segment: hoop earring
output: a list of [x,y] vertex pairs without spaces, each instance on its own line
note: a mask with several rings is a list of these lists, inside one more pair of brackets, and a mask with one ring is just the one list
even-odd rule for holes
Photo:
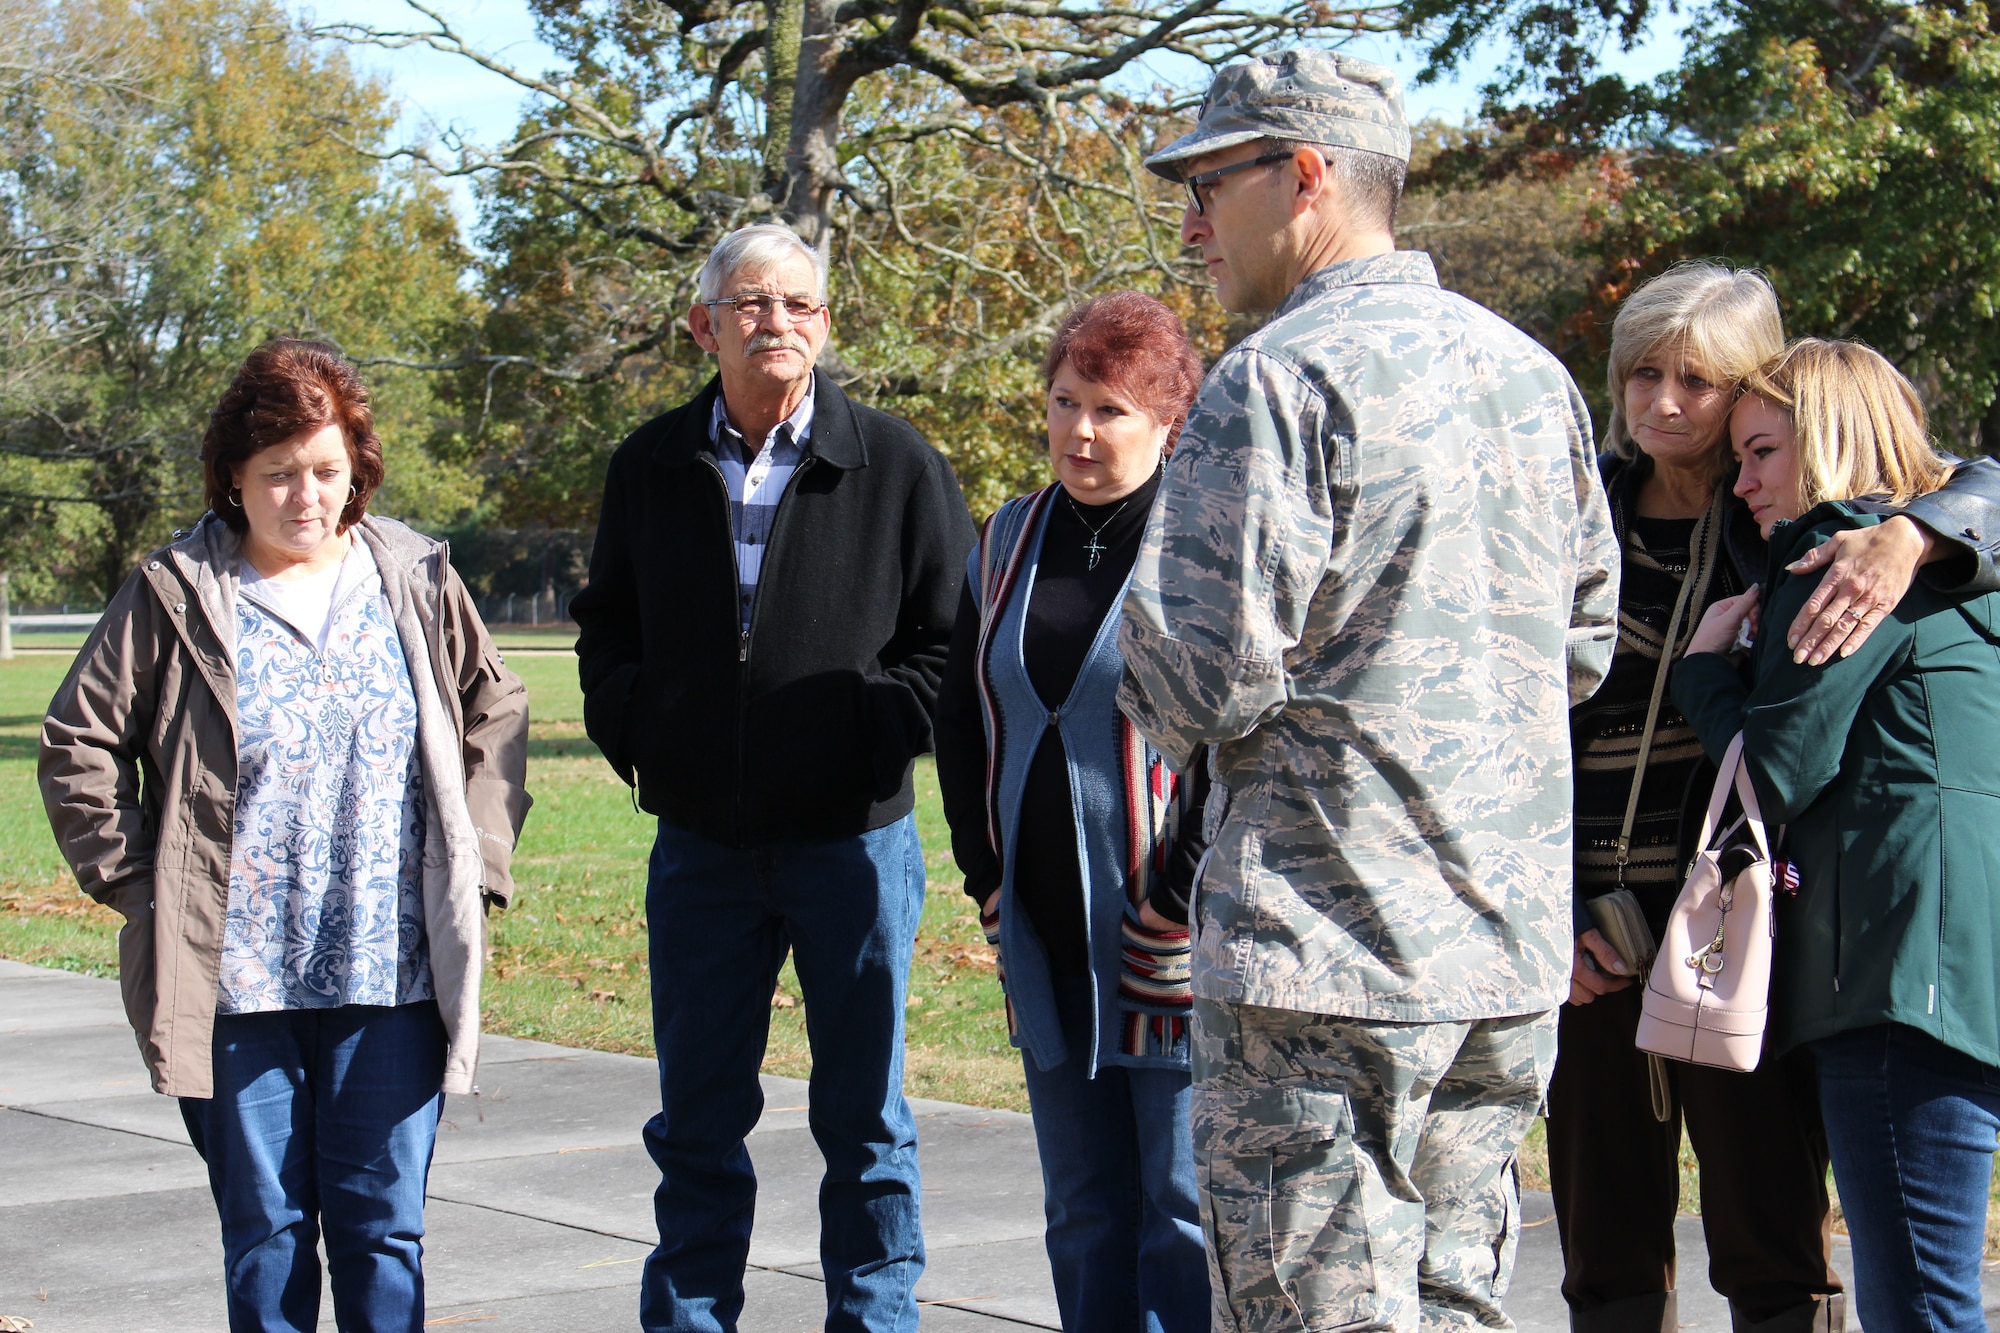
[[358,497],[358,485],[350,484],[350,494],[348,504],[353,504]]
[[232,489],[227,495],[227,500],[231,505],[240,509],[242,506],[240,498],[240,490]]

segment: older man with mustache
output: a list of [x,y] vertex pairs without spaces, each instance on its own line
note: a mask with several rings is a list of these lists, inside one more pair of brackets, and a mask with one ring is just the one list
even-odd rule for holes
[[646,887],[653,1011],[663,1102],[643,1138],[663,1177],[654,1197],[660,1242],[646,1264],[639,1316],[648,1333],[720,1333],[738,1326],[757,1183],[744,1144],[763,1107],[758,1077],[778,970],[790,950],[803,992],[813,1059],[810,1123],[827,1165],[820,1193],[827,1330],[915,1331],[914,1285],[924,1265],[915,1126],[902,1092],[904,991],[924,892],[923,859],[913,820],[912,762],[932,747],[931,715],[974,529],[951,467],[908,423],[854,403],[813,365],[830,332],[823,258],[787,227],[763,223],[724,236],[704,266],[687,324],[720,372],[693,400],[640,426],[612,456],[588,587],[574,602],[587,732],[659,825]]

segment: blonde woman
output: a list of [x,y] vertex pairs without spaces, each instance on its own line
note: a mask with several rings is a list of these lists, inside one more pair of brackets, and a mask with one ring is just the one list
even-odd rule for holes
[[[2000,692],[2000,595],[1948,595],[1919,585],[1856,653],[1818,666],[1799,663],[1781,642],[1758,642],[1746,683],[1726,657],[1758,590],[1712,606],[1674,677],[1673,690],[1709,753],[1718,756],[1739,730],[1767,821],[1788,825],[1786,852],[1802,872],[1796,899],[1780,896],[1770,1051],[1812,1050],[1835,1176],[1854,1245],[1858,1313],[1869,1333],[1984,1331],[1980,1281],[1987,1198],[2000,1111],[2000,852],[1991,833],[2000,810],[2000,741],[1992,701]],[[1740,470],[1734,489],[1770,544],[1767,604],[1780,625],[1812,596],[1816,579],[1789,563],[1840,534],[1877,528],[1889,506],[1910,503],[1945,484],[1953,469],[1929,445],[1918,395],[1882,357],[1859,344],[1806,340],[1748,379],[1730,426]]]
[[[1628,298],[1614,326],[1608,381],[1614,406],[1601,466],[1623,552],[1617,652],[1603,688],[1571,714],[1576,787],[1576,962],[1547,1106],[1551,1173],[1566,1264],[1564,1291],[1576,1329],[1668,1331],[1676,1326],[1674,1223],[1679,1198],[1678,1155],[1684,1124],[1699,1161],[1712,1286],[1730,1300],[1737,1323],[1775,1330],[1840,1328],[1844,1307],[1826,1249],[1825,1153],[1809,1059],[1769,1060],[1752,1075],[1670,1064],[1655,1072],[1633,1044],[1640,1004],[1629,966],[1594,925],[1589,900],[1627,888],[1657,935],[1676,895],[1712,770],[1662,678],[1709,604],[1740,594],[1763,577],[1767,550],[1744,504],[1732,494],[1727,422],[1740,382],[1784,346],[1777,298],[1762,274],[1692,263],[1664,273]],[[1814,660],[1857,650],[1904,594],[1921,562],[1946,578],[1997,586],[1991,555],[1937,535],[1971,529],[1990,536],[2000,522],[2000,469],[1986,463],[1881,525],[1847,532],[1812,558],[1835,567],[1791,631],[1800,654]]]

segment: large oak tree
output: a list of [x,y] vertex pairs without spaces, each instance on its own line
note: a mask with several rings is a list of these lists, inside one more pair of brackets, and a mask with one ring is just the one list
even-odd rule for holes
[[1179,246],[1177,197],[1139,159],[1186,116],[1218,65],[1287,43],[1393,28],[1402,10],[1385,0],[1333,6],[1316,0],[1090,4],[1048,0],[531,0],[542,35],[562,60],[555,70],[521,69],[482,51],[434,11],[412,3],[413,23],[397,30],[328,23],[318,34],[388,47],[420,45],[455,54],[515,81],[529,104],[515,136],[503,145],[444,140],[403,150],[434,171],[480,179],[491,318],[477,343],[423,364],[454,372],[472,429],[466,447],[491,457],[505,512],[519,521],[584,526],[592,522],[603,458],[622,431],[689,392],[707,372],[681,327],[701,258],[724,231],[752,220],[785,219],[827,254],[835,267],[835,337],[824,365],[855,392],[912,418],[954,458],[977,506],[986,507],[1035,476],[1039,350],[1057,319],[1078,298],[1115,285],[1153,289],[1218,337],[1220,320]]
[[[144,550],[202,511],[195,452],[210,408],[242,355],[281,332],[328,337],[357,353],[410,354],[456,343],[475,310],[457,282],[466,262],[448,206],[434,183],[357,157],[346,143],[378,141],[393,121],[385,93],[349,68],[343,52],[304,40],[268,0],[0,0],[0,349],[0,559],[13,569],[17,598],[108,597]],[[416,514],[457,512],[475,497],[468,480],[436,467],[420,444],[438,411],[430,379],[409,375],[377,384],[393,458],[387,503]]]

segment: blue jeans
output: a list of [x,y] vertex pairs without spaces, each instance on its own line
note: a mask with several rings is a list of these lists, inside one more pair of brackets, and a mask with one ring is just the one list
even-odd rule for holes
[[1045,1188],[1046,1242],[1064,1330],[1074,1333],[1207,1333],[1210,1321],[1210,1302],[1190,1125],[1191,1080],[1188,1069],[1100,1066],[1094,1079],[1085,1076],[1092,1033],[1092,1002],[1089,978],[1054,978],[1058,1014],[1070,1058],[1053,1070],[1042,1071],[1024,1051],[1024,1064]]
[[321,1275],[317,1244],[323,1231],[337,1326],[344,1333],[420,1333],[425,1298],[421,1265],[425,1187],[443,1101],[442,1080],[447,1040],[434,1000],[394,1007],[357,1006],[216,1016],[213,1045],[214,1097],[179,1101],[194,1146],[206,1163],[221,1223],[231,1333],[309,1333],[318,1327]]
[[1980,1284],[1987,1197],[2000,1118],[2000,1071],[1947,1047],[1915,1028],[1891,1023],[1851,1031],[1812,1043],[1818,1062],[1822,1109],[1830,1144],[1834,1176],[1853,1242],[1857,1313],[1867,1333],[1985,1333]]
[[654,1198],[660,1242],[645,1265],[639,1316],[646,1333],[734,1333],[741,1311],[757,1184],[745,1141],[764,1107],[758,1075],[767,1044],[771,995],[789,947],[799,977],[812,1056],[808,1122],[827,1167],[820,1186],[821,1260],[827,1303],[826,1333],[914,1333],[919,1316],[913,1289],[924,1266],[916,1128],[902,1090],[905,989],[924,895],[923,857],[912,816],[862,835],[737,849],[661,822],[650,864],[647,905],[654,1028],[661,1075],[662,1110],[645,1127],[643,1139],[662,1176]]

